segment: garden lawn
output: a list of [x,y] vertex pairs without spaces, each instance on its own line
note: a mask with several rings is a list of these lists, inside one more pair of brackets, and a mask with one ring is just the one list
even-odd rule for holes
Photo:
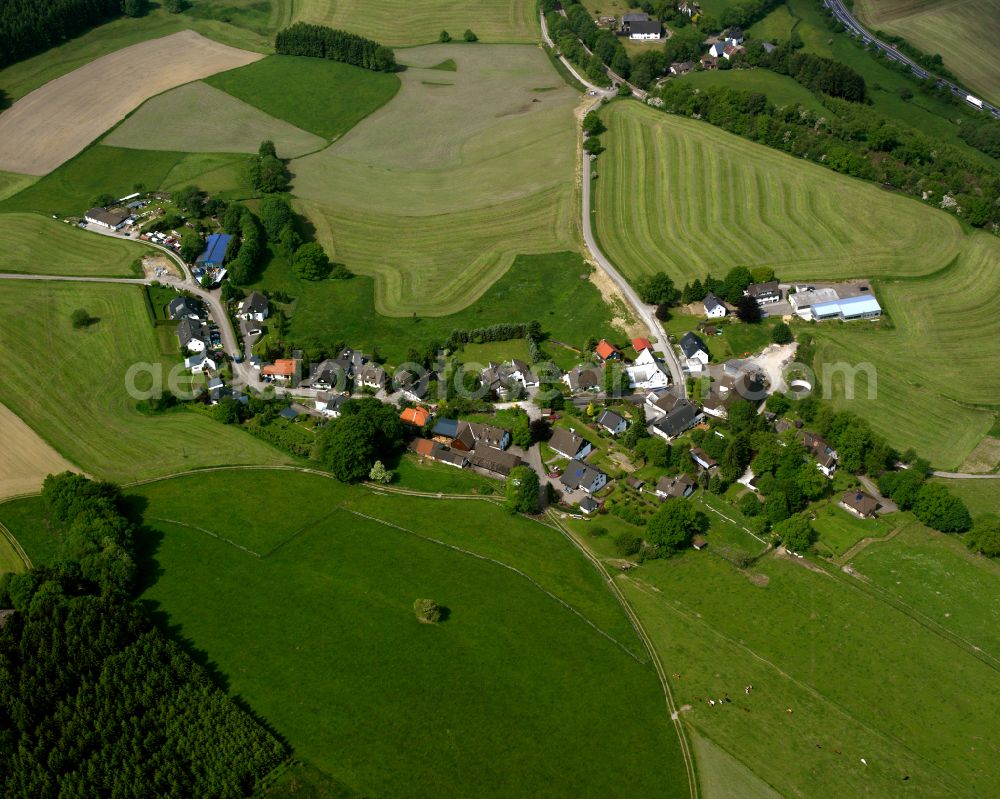
[[910,517],[909,521],[892,540],[870,544],[852,559],[851,566],[864,577],[866,586],[870,586],[877,594],[886,594],[899,602],[917,618],[935,628],[943,628],[969,647],[978,647],[984,658],[995,667],[1000,666],[1000,564],[988,558],[971,554],[959,537],[931,530]]
[[401,86],[397,75],[374,72],[342,63],[316,58],[274,55],[250,65],[207,78],[205,82],[275,117],[326,139],[338,138],[371,113],[392,99]]
[[[236,542],[260,504],[305,504],[331,513],[294,537],[293,522],[273,528],[285,545],[261,559],[190,527],[154,521],[143,600],[211,662],[234,695],[239,695],[306,760],[360,793],[405,797],[476,796],[688,796],[675,736],[651,664],[630,654],[642,651],[625,615],[587,561],[554,529],[509,514],[485,502],[379,496],[312,475],[285,474],[275,487],[260,491],[256,473],[205,474],[204,490],[257,498],[232,515],[206,514],[198,495],[169,480],[136,490],[148,503],[148,517],[167,509]],[[448,619],[436,627],[420,625],[413,616],[413,600],[430,596],[448,608]],[[611,709],[604,694],[609,673],[632,704],[626,714]],[[525,571],[529,579],[504,566],[421,537],[429,534]]]
[[[161,356],[140,287],[105,284],[46,283],[33,281],[5,281],[0,297],[0,353],[7,367],[5,379],[0,384],[0,400],[64,457],[95,477],[125,481],[213,465],[247,463],[275,464],[287,461],[287,456],[239,430],[216,423],[206,416],[184,411],[155,416],[140,415],[126,390],[126,373],[135,364],[151,364],[153,368],[169,369],[180,362],[180,356]],[[85,329],[73,329],[69,315],[76,308],[84,308],[96,321]],[[135,380],[141,390],[149,386],[149,377]]]
[[[293,189],[300,209],[315,227],[316,238],[335,260],[376,280],[376,309],[387,316],[444,315],[469,306],[509,269],[516,255],[562,251],[575,246],[576,205],[574,200],[575,138],[573,111],[579,95],[563,85],[538,47],[454,43],[406,50],[399,94],[325,150],[291,162]],[[457,63],[454,73],[431,69],[449,57]]]
[[0,240],[3,244],[0,254],[0,271],[18,273],[119,277],[136,277],[129,267],[149,249],[138,244],[82,231],[75,227],[32,213],[0,214]]
[[713,554],[709,549],[642,565],[638,570],[616,578],[664,659],[678,706],[691,705],[681,717],[687,725],[734,756],[783,796],[837,797],[850,796],[980,796],[998,782],[1000,767],[989,748],[971,743],[993,726],[1000,700],[995,669],[860,586],[854,577],[816,574],[796,560],[767,556],[750,572],[741,572]]
[[987,48],[978,47],[978,42],[994,40],[1000,36],[1000,6],[991,0],[869,0],[857,0],[855,10],[864,22],[872,27],[902,37],[925,53],[941,55],[947,68],[956,74],[965,85],[995,103],[1000,103],[1000,67]]
[[[376,351],[393,365],[406,361],[410,347],[422,352],[432,342],[443,344],[454,329],[470,329],[499,323],[540,321],[544,333],[561,341],[583,343],[590,337],[619,337],[611,323],[613,312],[592,282],[582,278],[591,270],[577,253],[565,252],[516,258],[509,270],[470,306],[452,315],[396,317],[383,316],[375,310],[373,280],[362,275],[346,280],[312,282],[301,280],[282,261],[273,261],[254,288],[285,292],[293,298],[288,338],[302,348],[333,351],[339,343],[369,352]],[[544,344],[547,350],[557,351],[556,345]]]
[[859,519],[837,505],[836,499],[814,510],[816,517],[811,523],[818,534],[820,542],[825,545],[837,556],[842,555],[858,542],[865,538],[881,538],[889,534],[900,521],[896,515],[891,515],[884,519]]
[[504,490],[503,482],[485,477],[469,469],[460,469],[433,461],[421,462],[418,457],[410,453],[405,453],[396,464],[390,464],[394,477],[393,484],[408,489],[430,493],[457,494],[502,495]]

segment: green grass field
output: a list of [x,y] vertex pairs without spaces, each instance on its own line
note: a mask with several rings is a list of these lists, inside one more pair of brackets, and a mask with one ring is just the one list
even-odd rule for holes
[[[781,279],[875,277],[885,274],[926,274],[946,264],[957,253],[964,236],[956,220],[912,200],[897,197],[870,185],[740,138],[705,123],[665,114],[632,102],[618,102],[605,109],[607,151],[598,159],[594,194],[596,232],[607,255],[631,280],[664,268],[680,283],[715,271],[721,277],[731,264],[772,266]],[[864,207],[865,215],[855,214],[855,209]]]
[[[693,120],[663,114],[632,103],[616,103],[606,110],[608,151],[597,161],[600,175],[595,188],[596,229],[607,255],[632,279],[665,267],[679,284],[712,271],[722,277],[728,264],[771,265],[782,279],[870,278],[894,326],[832,323],[810,327],[819,344],[816,365],[828,394],[841,406],[863,415],[901,451],[911,446],[941,469],[957,467],[988,431],[995,417],[1000,374],[976,366],[996,357],[998,343],[996,316],[986,310],[1000,278],[993,266],[1000,257],[1000,243],[984,233],[966,234],[953,218],[914,201],[800,161]],[[866,374],[861,374],[849,399],[842,378],[822,371],[823,364],[872,365],[878,374],[874,397],[869,397]],[[976,323],[969,325],[970,311],[982,308]]]
[[[761,781],[783,796],[835,797],[979,796],[997,781],[997,764],[988,747],[970,743],[990,728],[996,709],[996,671],[972,654],[846,575],[833,577],[808,570],[797,561],[767,556],[749,571],[741,572],[714,554],[711,542],[707,550],[645,564],[637,571],[616,578],[658,648],[669,673],[677,704],[691,706],[681,716],[687,726],[754,772],[756,779],[743,775],[720,796],[769,795]],[[609,537],[587,540],[603,554],[612,554]]]
[[85,232],[64,223],[45,218],[36,214],[16,213],[12,214],[0,214],[0,240],[3,244],[0,254],[0,271],[5,272],[91,276],[134,277],[129,268],[134,261],[149,250],[141,245]]
[[[164,364],[167,369],[180,361],[179,356],[163,357],[139,288],[109,284],[44,283],[6,280],[0,295],[0,350],[8,369],[0,388],[0,400],[61,454],[92,475],[114,480],[127,481],[213,465],[248,463],[276,464],[288,460],[284,455],[243,432],[217,424],[207,417],[185,411],[149,417],[140,414],[126,392],[126,372],[136,363]],[[73,330],[69,320],[71,311],[82,306],[98,321],[84,330]],[[149,386],[139,378],[140,389]]]
[[1000,101],[1000,67],[988,48],[978,46],[981,42],[995,40],[1000,36],[1000,7],[992,0],[856,0],[855,11],[866,25],[902,37],[928,54],[941,54],[947,68],[956,74],[968,87],[995,103]]
[[475,2],[454,2],[450,0],[416,0],[403,6],[396,0],[338,0],[332,3],[327,0],[275,0],[278,6],[290,7],[294,20],[326,25],[364,35],[391,46],[403,46],[436,42],[441,30],[447,29],[455,39],[460,39],[466,29],[472,29],[482,42],[529,43],[540,39],[537,7],[529,0],[479,0]]
[[0,201],[12,196],[38,180],[38,176],[6,172],[0,171]]
[[579,347],[591,336],[617,338],[621,336],[611,324],[613,312],[592,282],[580,278],[589,270],[577,253],[564,252],[541,256],[519,256],[511,268],[476,301],[457,313],[445,316],[389,317],[376,311],[373,281],[364,275],[345,281],[329,281],[307,284],[295,275],[287,265],[277,261],[266,269],[257,287],[286,292],[296,300],[290,309],[289,338],[305,347],[333,351],[338,344],[348,344],[369,353],[374,349],[391,363],[403,363],[411,346],[421,351],[431,342],[443,343],[454,329],[468,329],[506,322],[528,322],[538,319],[547,335]]
[[[699,88],[723,86],[730,88],[764,93],[772,103],[778,106],[798,104],[819,114],[829,116],[830,112],[826,109],[813,93],[790,77],[762,69],[750,70],[706,71],[690,73],[679,80]],[[779,11],[786,7],[780,6]]]
[[[483,503],[378,495],[316,476],[290,473],[220,472],[153,483],[137,489],[150,529],[144,603],[214,666],[227,686],[290,742],[299,756],[361,793],[401,797],[480,796],[688,796],[677,743],[656,678],[627,619],[594,570],[555,530]],[[430,595],[449,608],[448,620],[436,627],[421,626],[412,615],[413,600]],[[205,494],[235,497],[207,516],[199,498]],[[628,697],[627,709],[610,700],[608,680],[613,679],[613,696]],[[268,551],[262,559],[232,544]],[[297,506],[293,515],[280,519],[289,504]]]
[[879,594],[885,594],[914,612],[917,617],[933,627],[944,629],[961,643],[978,648],[984,659],[996,668],[1000,666],[1000,562],[971,554],[958,537],[932,531],[912,518],[892,540],[869,545],[851,560],[851,564]]
[[257,153],[261,140],[273,140],[279,157],[289,158],[315,151],[325,146],[325,140],[268,114],[204,82],[196,81],[166,92],[147,101],[101,141],[108,146],[138,149],[192,152]]
[[244,195],[249,192],[239,171],[246,155],[227,153],[190,153],[132,149],[95,144],[32,185],[0,203],[0,212],[15,211],[34,211],[46,214],[81,215],[92,205],[95,197],[103,193],[122,196],[132,192],[135,185],[141,183],[148,190],[170,190],[194,183],[204,190],[225,196]]
[[242,68],[210,76],[205,82],[275,117],[326,139],[338,138],[371,113],[392,99],[399,89],[400,81],[397,75],[373,72],[337,62],[320,59],[274,55]]
[[953,493],[962,498],[974,518],[986,514],[995,514],[1000,515],[1000,481],[989,479],[942,479],[934,480],[943,484]]
[[[352,270],[376,278],[376,306],[380,313],[399,316],[452,314],[473,302],[510,267],[516,254],[560,251],[574,246],[574,132],[572,110],[578,95],[562,84],[541,52],[533,47],[454,44],[417,48],[404,53],[409,68],[401,74],[402,87],[396,97],[322,152],[292,162],[293,190],[327,250]],[[455,60],[458,69],[441,85],[443,72],[429,69],[447,57]]]

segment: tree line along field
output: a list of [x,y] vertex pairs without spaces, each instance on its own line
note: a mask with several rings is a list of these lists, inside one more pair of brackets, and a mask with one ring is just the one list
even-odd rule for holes
[[[302,210],[316,227],[317,237],[334,259],[376,279],[376,310],[386,315],[438,315],[456,312],[477,298],[508,268],[517,254],[561,251],[573,246],[574,107],[578,96],[561,82],[540,50],[522,46],[456,45],[417,48],[406,52],[407,70],[401,74],[402,86],[396,97],[325,150],[292,162],[293,190]],[[448,58],[456,62],[456,72],[429,69]]]
[[[700,122],[667,115],[634,103],[615,103],[605,111],[607,152],[600,157],[595,185],[596,231],[606,252],[631,280],[663,268],[680,284],[713,271],[718,278],[733,264],[772,266],[783,280],[869,278],[894,327],[880,330],[864,324],[810,326],[819,343],[816,363],[873,363],[878,373],[877,397],[868,399],[866,378],[859,378],[853,401],[845,397],[841,380],[829,380],[835,402],[868,418],[877,431],[902,450],[911,447],[943,468],[958,466],[993,424],[1000,376],[975,366],[995,357],[997,337],[988,298],[1000,289],[994,265],[1000,255],[1000,243],[986,233],[966,234],[956,220],[929,207],[753,143]],[[971,309],[981,309],[975,324],[969,324]]]
[[[135,487],[130,494],[142,506],[147,534],[140,542],[144,602],[153,604],[167,623],[207,657],[232,694],[239,696],[306,761],[356,793],[402,797],[477,796],[689,796],[678,744],[654,670],[626,616],[589,563],[556,530],[484,502],[379,495],[315,475],[256,470],[208,472]],[[0,506],[0,517],[15,530],[34,559],[51,546],[46,531]],[[416,597],[432,597],[449,609],[446,621],[435,626],[418,624],[411,608]],[[210,521],[203,510],[206,494],[220,501]],[[613,696],[627,698],[627,708],[609,698],[608,678],[614,681]]]
[[134,262],[150,250],[139,244],[87,233],[69,225],[34,214],[24,213],[1,213],[0,218],[0,239],[3,243],[3,249],[0,253],[0,272],[115,277],[135,277],[130,268]]
[[[163,364],[167,369],[180,361],[180,355],[162,355],[139,288],[112,284],[44,283],[33,281],[5,281],[0,296],[0,354],[9,368],[0,388],[0,401],[69,461],[93,476],[113,480],[132,480],[214,465],[242,463],[276,464],[288,461],[285,455],[245,433],[220,425],[206,416],[186,411],[150,416],[141,414],[126,391],[126,372],[135,363]],[[84,329],[74,329],[69,321],[72,310],[83,307],[96,321]],[[39,353],[44,353],[44,367],[39,369]],[[139,388],[149,386],[140,379]]]
[[[992,792],[998,766],[982,736],[996,711],[995,633],[988,626],[996,614],[997,564],[968,556],[961,542],[926,529],[904,514],[887,518],[911,531],[869,546],[852,561],[864,578],[849,576],[835,567],[810,569],[797,560],[767,555],[749,568],[738,569],[720,557],[715,518],[705,552],[689,552],[666,561],[652,561],[616,579],[664,659],[678,706],[691,705],[681,716],[700,755],[699,738],[710,741],[709,760],[699,759],[699,783],[710,797],[702,771],[717,759],[733,775],[722,796],[778,795],[820,797],[859,796],[977,796]],[[595,538],[586,539],[602,555],[613,556],[610,536]],[[871,555],[888,565],[883,572],[864,559]],[[585,537],[591,522],[572,523]],[[984,649],[978,652],[960,640],[961,636]],[[928,581],[921,580],[922,567],[928,568]],[[731,701],[709,705],[728,695]]]
[[855,9],[866,25],[901,37],[928,54],[941,54],[946,67],[953,72],[971,89],[995,103],[1000,101],[1000,68],[988,48],[979,46],[983,41],[995,41],[1000,34],[1000,7],[991,0],[858,0]]

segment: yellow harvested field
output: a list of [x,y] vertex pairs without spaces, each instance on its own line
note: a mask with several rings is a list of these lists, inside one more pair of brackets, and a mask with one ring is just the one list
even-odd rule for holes
[[111,53],[44,85],[19,100],[0,116],[0,170],[33,175],[46,174],[74,156],[147,99],[174,87],[223,71],[247,65],[264,56],[221,44],[191,31],[183,31],[165,37],[140,43]]
[[4,406],[0,404],[0,438],[3,442],[3,456],[0,460],[0,501],[13,496],[38,491],[46,475],[67,470],[79,471],[53,449],[17,416]]

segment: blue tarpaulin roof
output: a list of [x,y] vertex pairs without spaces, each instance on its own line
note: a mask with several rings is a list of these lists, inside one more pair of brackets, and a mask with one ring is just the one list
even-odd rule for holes
[[225,254],[232,236],[228,234],[212,234],[208,236],[205,249],[198,259],[198,262],[213,265],[221,265],[224,259]]

